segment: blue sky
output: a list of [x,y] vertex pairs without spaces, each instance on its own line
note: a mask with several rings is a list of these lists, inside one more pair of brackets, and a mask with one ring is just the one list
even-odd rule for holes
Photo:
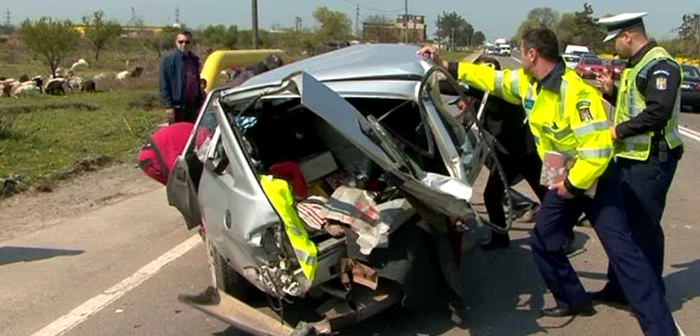
[[[179,5],[181,22],[193,27],[209,24],[235,24],[243,28],[249,28],[251,23],[250,0],[43,0],[0,0],[0,11],[5,22],[5,11],[9,9],[15,24],[27,17],[37,18],[43,15],[78,20],[84,15],[100,9],[105,11],[106,15],[125,23],[131,17],[131,6],[135,7],[137,14],[149,24],[162,24],[175,22],[175,8]],[[583,2],[568,1],[536,0],[474,1],[466,0],[408,0],[409,13],[425,15],[431,36],[437,15],[444,11],[455,11],[463,16],[479,30],[484,31],[488,39],[512,36],[530,9],[536,7],[551,7],[560,12],[568,12],[583,9]],[[294,26],[294,17],[300,16],[304,27],[315,25],[312,14],[316,7],[325,4],[332,9],[345,12],[355,21],[355,3],[360,5],[360,18],[375,14],[384,14],[392,18],[403,12],[404,0],[258,0],[260,28],[268,28],[273,25]],[[626,0],[589,0],[596,14],[646,11],[650,13],[645,19],[649,31],[656,39],[672,35],[671,30],[679,25],[683,14],[689,12],[700,12],[700,0],[665,0],[641,4]]]

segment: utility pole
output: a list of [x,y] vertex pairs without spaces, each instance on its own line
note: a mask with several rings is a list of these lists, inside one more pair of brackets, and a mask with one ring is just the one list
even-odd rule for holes
[[404,19],[405,31],[405,43],[408,44],[408,35],[409,31],[408,26],[408,0],[405,0],[405,15]]
[[258,20],[258,11],[257,0],[251,0],[252,10],[252,27],[253,49],[258,49],[259,47],[259,41]]
[[302,28],[302,21],[301,17],[297,17],[299,16],[295,17],[295,31],[300,32]]
[[179,5],[176,5],[175,16],[175,24],[179,26],[180,24],[180,14]]
[[358,5],[356,5],[356,14],[355,29],[355,33],[357,38],[359,39],[360,37],[360,27],[359,23],[360,17],[360,6]]
[[10,11],[11,10],[7,9],[6,14],[5,26],[8,27],[12,26],[11,25],[11,16]]

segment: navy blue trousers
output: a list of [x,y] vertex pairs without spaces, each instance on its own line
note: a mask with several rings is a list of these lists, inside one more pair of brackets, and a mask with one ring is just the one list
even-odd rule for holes
[[[654,151],[647,161],[637,161],[625,159],[617,159],[620,167],[622,180],[622,192],[633,238],[651,263],[656,275],[663,285],[663,277],[665,238],[661,224],[661,220],[665,206],[667,197],[678,163],[678,158],[669,152],[666,160],[662,161]],[[608,282],[603,290],[613,295],[622,295],[620,284],[613,270],[609,264],[608,271]]]
[[628,223],[621,194],[619,168],[612,162],[598,182],[597,193],[593,199],[583,196],[572,199],[561,198],[553,191],[548,192],[538,215],[532,238],[531,245],[535,261],[545,282],[552,293],[559,307],[573,309],[584,307],[593,304],[562,248],[567,232],[571,230],[582,212],[589,218],[609,259],[609,263],[617,276],[623,292],[628,299],[645,335],[677,335],[677,330],[665,297],[662,286],[650,263],[634,241]]

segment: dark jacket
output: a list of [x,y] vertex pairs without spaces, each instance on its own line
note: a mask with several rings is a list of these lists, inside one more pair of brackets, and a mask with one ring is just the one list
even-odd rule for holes
[[[494,136],[503,147],[509,154],[517,157],[526,155],[536,153],[536,146],[531,132],[528,125],[525,120],[525,111],[521,105],[512,104],[500,98],[490,94],[483,112],[484,120],[484,127],[490,134]],[[476,103],[474,107],[476,113],[480,105],[484,92],[474,88],[470,88],[462,92],[467,96],[476,98]],[[440,90],[442,94],[457,95],[453,87],[447,81],[440,83]]]
[[[185,89],[185,70],[184,53],[176,49],[161,59],[159,71],[159,84],[161,97],[165,106],[169,108],[185,105],[184,91]],[[205,95],[199,84],[201,80],[199,73],[200,65],[200,59],[196,55],[192,54],[198,69],[197,74],[197,87],[199,88],[197,102],[202,102]]]

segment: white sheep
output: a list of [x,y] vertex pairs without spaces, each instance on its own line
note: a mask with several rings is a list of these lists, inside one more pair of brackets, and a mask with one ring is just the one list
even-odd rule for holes
[[41,91],[34,80],[30,80],[22,83],[16,82],[14,83],[12,96],[15,97],[35,95],[39,95]]
[[71,76],[67,81],[68,87],[72,90],[80,90],[80,89],[82,86],[83,81],[82,77],[76,76]]
[[73,63],[71,67],[71,70],[75,70],[80,67],[90,67],[89,63],[82,58],[80,58],[77,62]]
[[130,74],[130,71],[121,71],[123,72],[119,72],[116,77],[117,80],[123,80],[127,78]]
[[107,73],[103,73],[105,72],[98,74],[93,77],[93,81],[99,81],[105,79],[107,77]]

